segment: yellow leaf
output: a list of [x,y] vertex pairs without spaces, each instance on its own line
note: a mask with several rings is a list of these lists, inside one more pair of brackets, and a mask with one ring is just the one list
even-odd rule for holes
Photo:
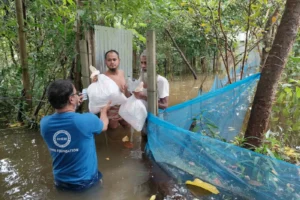
[[20,127],[22,126],[22,123],[18,122],[16,123],[7,125],[11,128]]
[[272,24],[276,22],[277,18],[278,17],[274,16],[272,18]]
[[155,200],[156,199],[156,195],[152,195],[149,200]]
[[186,4],[186,2],[182,2],[181,5],[181,6],[185,6]]
[[203,27],[207,25],[204,23],[201,24],[202,28]]
[[129,140],[129,138],[130,137],[126,136],[122,138],[123,143],[124,142],[128,142]]
[[219,193],[218,189],[214,186],[208,183],[204,182],[201,180],[197,178],[195,179],[193,180],[195,181],[186,181],[187,186],[188,185],[191,185],[199,187],[211,192],[211,193],[215,194],[219,194]]

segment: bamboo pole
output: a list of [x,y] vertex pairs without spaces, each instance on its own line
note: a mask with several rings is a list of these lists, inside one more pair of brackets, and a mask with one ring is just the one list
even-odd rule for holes
[[[83,88],[87,88],[88,87],[90,83],[90,80],[89,75],[90,77],[89,68],[89,61],[88,63],[89,58],[87,46],[87,41],[85,40],[81,40],[79,41],[80,53],[81,68],[82,82]],[[84,110],[88,110],[88,105],[86,101],[85,101],[83,105],[84,109]]]
[[157,102],[158,104],[157,95],[157,84],[156,65],[156,61],[155,57],[156,57],[155,33],[152,29],[147,32],[147,42],[146,46],[147,52],[147,77],[148,81],[147,85],[148,105],[148,111],[156,116],[158,112]]
[[16,7],[16,13],[18,25],[18,32],[19,42],[20,56],[22,71],[22,79],[25,95],[27,104],[28,104],[30,108],[32,104],[31,99],[32,97],[30,89],[30,79],[29,75],[28,62],[26,44],[26,33],[24,25],[23,11],[24,13],[22,2],[21,0],[17,0],[15,1]]

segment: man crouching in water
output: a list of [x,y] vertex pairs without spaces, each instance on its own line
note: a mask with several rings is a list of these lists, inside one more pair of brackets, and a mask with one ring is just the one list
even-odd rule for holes
[[41,134],[49,149],[52,159],[52,164],[55,184],[57,188],[64,190],[82,191],[83,190],[91,187],[100,181],[102,182],[102,174],[98,170],[98,164],[95,145],[94,134],[99,134],[107,129],[108,124],[107,111],[110,107],[110,102],[101,110],[101,118],[99,119],[96,115],[89,113],[80,114],[75,112],[82,100],[81,94],[77,92],[73,84],[68,80],[56,80],[49,85],[47,92],[48,99],[52,107],[55,108],[55,113],[51,115],[43,117],[40,123]]
[[[123,71],[119,69],[120,60],[119,55],[119,53],[115,50],[111,50],[106,52],[105,57],[105,62],[108,69],[105,74],[107,76],[110,78],[117,84],[121,91],[127,98],[131,95],[128,91],[127,89],[126,82]],[[113,129],[117,128],[120,123],[123,127],[127,127],[130,125],[123,119],[122,119],[118,113],[120,108],[120,105],[116,105],[114,106],[113,106],[108,110],[109,128]]]

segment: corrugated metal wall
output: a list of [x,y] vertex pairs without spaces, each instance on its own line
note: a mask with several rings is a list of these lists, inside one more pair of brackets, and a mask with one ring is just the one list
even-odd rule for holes
[[96,68],[100,70],[101,73],[104,73],[107,69],[104,56],[107,51],[112,49],[118,51],[121,60],[119,69],[122,69],[125,73],[125,78],[129,77],[128,76],[132,77],[132,51],[133,53],[132,46],[132,32],[127,30],[113,28],[100,26],[95,26],[95,50],[96,64]]

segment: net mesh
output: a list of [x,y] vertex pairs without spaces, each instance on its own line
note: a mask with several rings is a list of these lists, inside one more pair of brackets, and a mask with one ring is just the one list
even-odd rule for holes
[[260,75],[261,74],[254,74],[242,80],[220,89],[215,90],[178,105],[171,107],[160,113],[158,118],[149,113],[147,129],[148,135],[147,152],[160,166],[180,183],[197,178],[216,186],[223,193],[229,193],[233,196],[239,199],[300,199],[300,169],[298,166],[247,150],[226,142],[232,140],[240,131],[247,111],[252,100],[253,93]]

